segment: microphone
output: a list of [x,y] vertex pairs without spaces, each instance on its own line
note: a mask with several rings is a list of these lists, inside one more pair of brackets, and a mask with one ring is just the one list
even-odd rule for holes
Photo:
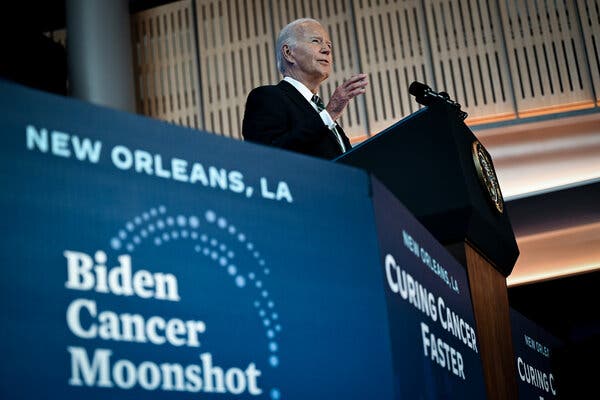
[[409,93],[414,96],[417,102],[425,106],[438,102],[445,103],[456,109],[457,115],[461,121],[467,118],[468,114],[461,110],[461,105],[455,101],[451,100],[449,94],[445,92],[436,92],[427,85],[417,81],[413,81],[409,87]]
[[[433,93],[433,91],[430,87],[423,83],[416,81],[414,81],[410,84],[409,89],[409,93],[417,98],[417,100],[420,104],[427,105],[420,102],[419,99],[425,99],[425,97],[431,93]],[[426,102],[429,103],[429,101]]]

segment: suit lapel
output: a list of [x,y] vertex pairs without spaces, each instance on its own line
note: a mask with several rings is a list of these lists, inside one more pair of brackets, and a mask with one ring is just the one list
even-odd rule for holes
[[313,116],[315,115],[318,116],[318,114],[311,104],[309,103],[295,87],[288,82],[283,79],[277,86],[302,110],[308,113]]
[[[277,86],[305,113],[306,113],[309,118],[315,118],[322,123],[321,118],[313,107],[292,84],[282,79]],[[351,147],[349,142],[345,134],[341,128],[338,124],[336,124],[341,135],[345,146],[347,151]],[[328,134],[328,138],[335,143],[335,145],[339,147],[339,144],[334,134],[331,130],[329,136]]]

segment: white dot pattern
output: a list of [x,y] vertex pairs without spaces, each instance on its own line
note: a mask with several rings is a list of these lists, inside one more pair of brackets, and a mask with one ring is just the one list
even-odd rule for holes
[[[180,214],[173,216],[167,214],[167,208],[163,205],[153,207],[128,221],[124,225],[110,241],[110,247],[114,250],[125,250],[132,252],[147,240],[155,246],[162,246],[169,242],[188,238],[194,241],[193,250],[198,254],[208,258],[233,278],[234,285],[240,289],[251,290],[254,298],[253,304],[261,321],[266,336],[269,340],[268,347],[268,364],[273,368],[277,368],[280,362],[278,354],[279,346],[276,337],[282,329],[278,320],[279,316],[275,309],[275,304],[269,292],[265,288],[265,280],[258,276],[267,277],[270,273],[270,269],[265,267],[266,262],[259,251],[255,248],[255,244],[237,227],[231,224],[226,217],[220,216],[213,210],[206,210],[202,219],[195,215],[185,216]],[[236,254],[227,243],[220,242],[217,238],[200,231],[211,226],[228,235],[231,239],[231,247],[236,246],[248,253],[248,257],[256,262],[256,269],[242,273],[237,265],[233,264]],[[269,393],[271,400],[277,400],[282,397],[279,389],[273,388]],[[269,309],[268,313],[263,306]]]

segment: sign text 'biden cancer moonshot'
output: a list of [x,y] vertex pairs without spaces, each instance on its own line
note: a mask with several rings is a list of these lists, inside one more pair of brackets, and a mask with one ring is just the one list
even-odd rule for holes
[[[140,388],[150,391],[193,392],[261,395],[258,380],[262,373],[252,361],[244,369],[235,367],[227,368],[213,365],[213,355],[208,352],[199,353],[199,363],[185,365],[175,362],[156,362],[149,360],[136,363],[126,358],[117,358],[110,348],[97,348],[90,352],[82,346],[69,346],[70,361],[69,386],[130,389]],[[70,332],[79,339],[148,344],[158,346],[169,345],[177,348],[185,346],[192,348],[200,348],[200,340],[207,328],[205,321],[194,319],[165,318],[159,315],[151,316],[103,308],[91,293],[87,298],[77,298],[71,301],[66,310],[66,321]],[[67,264],[66,289],[83,292],[93,292],[117,296],[136,296],[143,299],[176,302],[181,300],[176,275],[139,269],[133,270],[131,256],[126,254],[118,256],[119,265],[111,268],[106,267],[107,257],[106,252],[99,250],[92,256],[83,252],[66,250],[64,254]]]

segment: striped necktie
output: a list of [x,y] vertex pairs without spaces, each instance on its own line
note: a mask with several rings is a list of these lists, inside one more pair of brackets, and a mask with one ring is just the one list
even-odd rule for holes
[[[318,112],[324,111],[325,107],[325,106],[323,102],[320,97],[316,94],[314,94],[311,100],[313,101],[313,102],[317,107]],[[334,126],[331,130],[334,134],[339,144],[342,151],[344,153],[346,149],[343,143],[341,136],[338,131],[336,126]]]

